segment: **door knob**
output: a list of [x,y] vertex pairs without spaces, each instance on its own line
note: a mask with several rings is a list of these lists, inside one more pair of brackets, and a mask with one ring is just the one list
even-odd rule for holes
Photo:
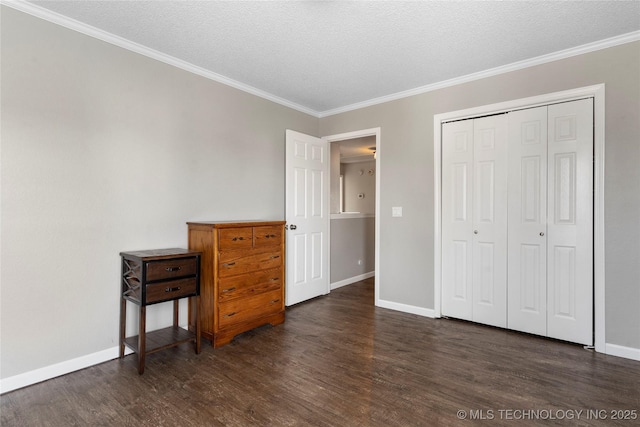
[[473,233],[477,235],[478,234],[478,230],[474,230]]
[[296,230],[297,228],[297,226],[295,225],[290,225],[290,230]]
[[546,234],[544,232],[540,232],[539,234],[540,236],[544,236]]

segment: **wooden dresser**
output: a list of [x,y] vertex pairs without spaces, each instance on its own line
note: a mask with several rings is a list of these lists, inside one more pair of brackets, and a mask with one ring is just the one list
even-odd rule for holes
[[[278,325],[285,321],[284,293],[285,275],[285,246],[284,221],[244,222],[188,222],[188,249],[202,252],[201,273],[201,298],[200,315],[202,336],[212,341],[214,349],[227,344],[238,334],[265,324]],[[196,323],[194,311],[190,309],[190,328],[194,331]]]

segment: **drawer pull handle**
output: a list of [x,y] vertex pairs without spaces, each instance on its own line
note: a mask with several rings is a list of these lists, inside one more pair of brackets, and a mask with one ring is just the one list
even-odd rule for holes
[[227,263],[223,264],[223,267],[230,267],[235,265],[237,263],[235,262],[230,262],[232,263]]
[[276,259],[280,257],[279,255],[274,255],[269,258],[271,259]]
[[231,241],[236,241],[241,240],[241,241],[245,239],[242,237],[235,237],[231,239],[233,240]]
[[169,272],[177,271],[181,270],[181,267],[179,266],[177,267],[168,267],[164,269]]
[[270,303],[272,305],[279,302],[281,300],[279,299],[274,299],[276,300],[271,300]]
[[264,236],[267,238],[274,238],[277,236],[273,234],[268,234]]
[[234,316],[236,313],[237,312],[232,312],[227,314],[226,314],[222,317],[226,318]]
[[232,288],[224,289],[221,291],[224,293],[231,292],[236,290],[236,287],[230,287]]
[[279,279],[279,277],[275,277],[270,279],[272,281],[278,281]]
[[181,287],[179,286],[177,287],[172,287],[174,288],[169,287],[165,288],[165,292],[175,292],[181,290]]

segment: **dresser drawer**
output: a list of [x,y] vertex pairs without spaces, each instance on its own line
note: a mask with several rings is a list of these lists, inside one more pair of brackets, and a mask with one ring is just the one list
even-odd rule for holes
[[264,251],[260,252],[248,251],[246,252],[241,251],[232,253],[220,253],[218,277],[222,278],[246,273],[259,270],[264,270],[279,267],[282,263],[282,257],[279,251]]
[[267,246],[280,245],[282,242],[282,226],[261,226],[259,227],[254,227],[254,246],[258,247],[261,246]]
[[237,228],[219,229],[219,250],[222,251],[233,250],[247,248],[251,248],[253,244],[253,227],[241,227]]
[[245,297],[256,294],[279,289],[282,287],[283,279],[281,269],[277,268],[264,271],[260,271],[251,273],[228,277],[220,279],[218,289],[218,299],[220,302],[236,298]]
[[195,296],[197,293],[197,278],[191,278],[181,279],[158,283],[148,284],[146,287],[146,304],[150,304],[190,296]]
[[276,313],[283,309],[282,290],[276,290],[245,298],[237,299],[219,303],[218,318],[218,324],[220,328],[245,321]]
[[147,282],[197,275],[197,260],[194,256],[189,258],[182,258],[167,260],[154,261],[146,263],[146,278]]

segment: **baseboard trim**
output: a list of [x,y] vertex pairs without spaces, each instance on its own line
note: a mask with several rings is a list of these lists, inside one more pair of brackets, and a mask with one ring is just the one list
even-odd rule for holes
[[336,282],[330,284],[330,289],[333,290],[353,283],[370,278],[375,276],[375,271],[371,271],[371,272],[366,273]]
[[[54,378],[86,368],[92,366],[109,361],[119,357],[119,350],[117,346],[105,350],[37,369],[0,380],[0,394],[2,394]],[[125,354],[131,354],[132,350],[125,348]]]
[[434,310],[405,304],[384,300],[379,300],[376,302],[376,306],[403,312],[422,316],[432,318],[436,317]]
[[614,344],[607,343],[605,346],[606,350],[605,351],[607,355],[615,356],[635,360],[640,362],[640,349],[638,348],[627,347]]

